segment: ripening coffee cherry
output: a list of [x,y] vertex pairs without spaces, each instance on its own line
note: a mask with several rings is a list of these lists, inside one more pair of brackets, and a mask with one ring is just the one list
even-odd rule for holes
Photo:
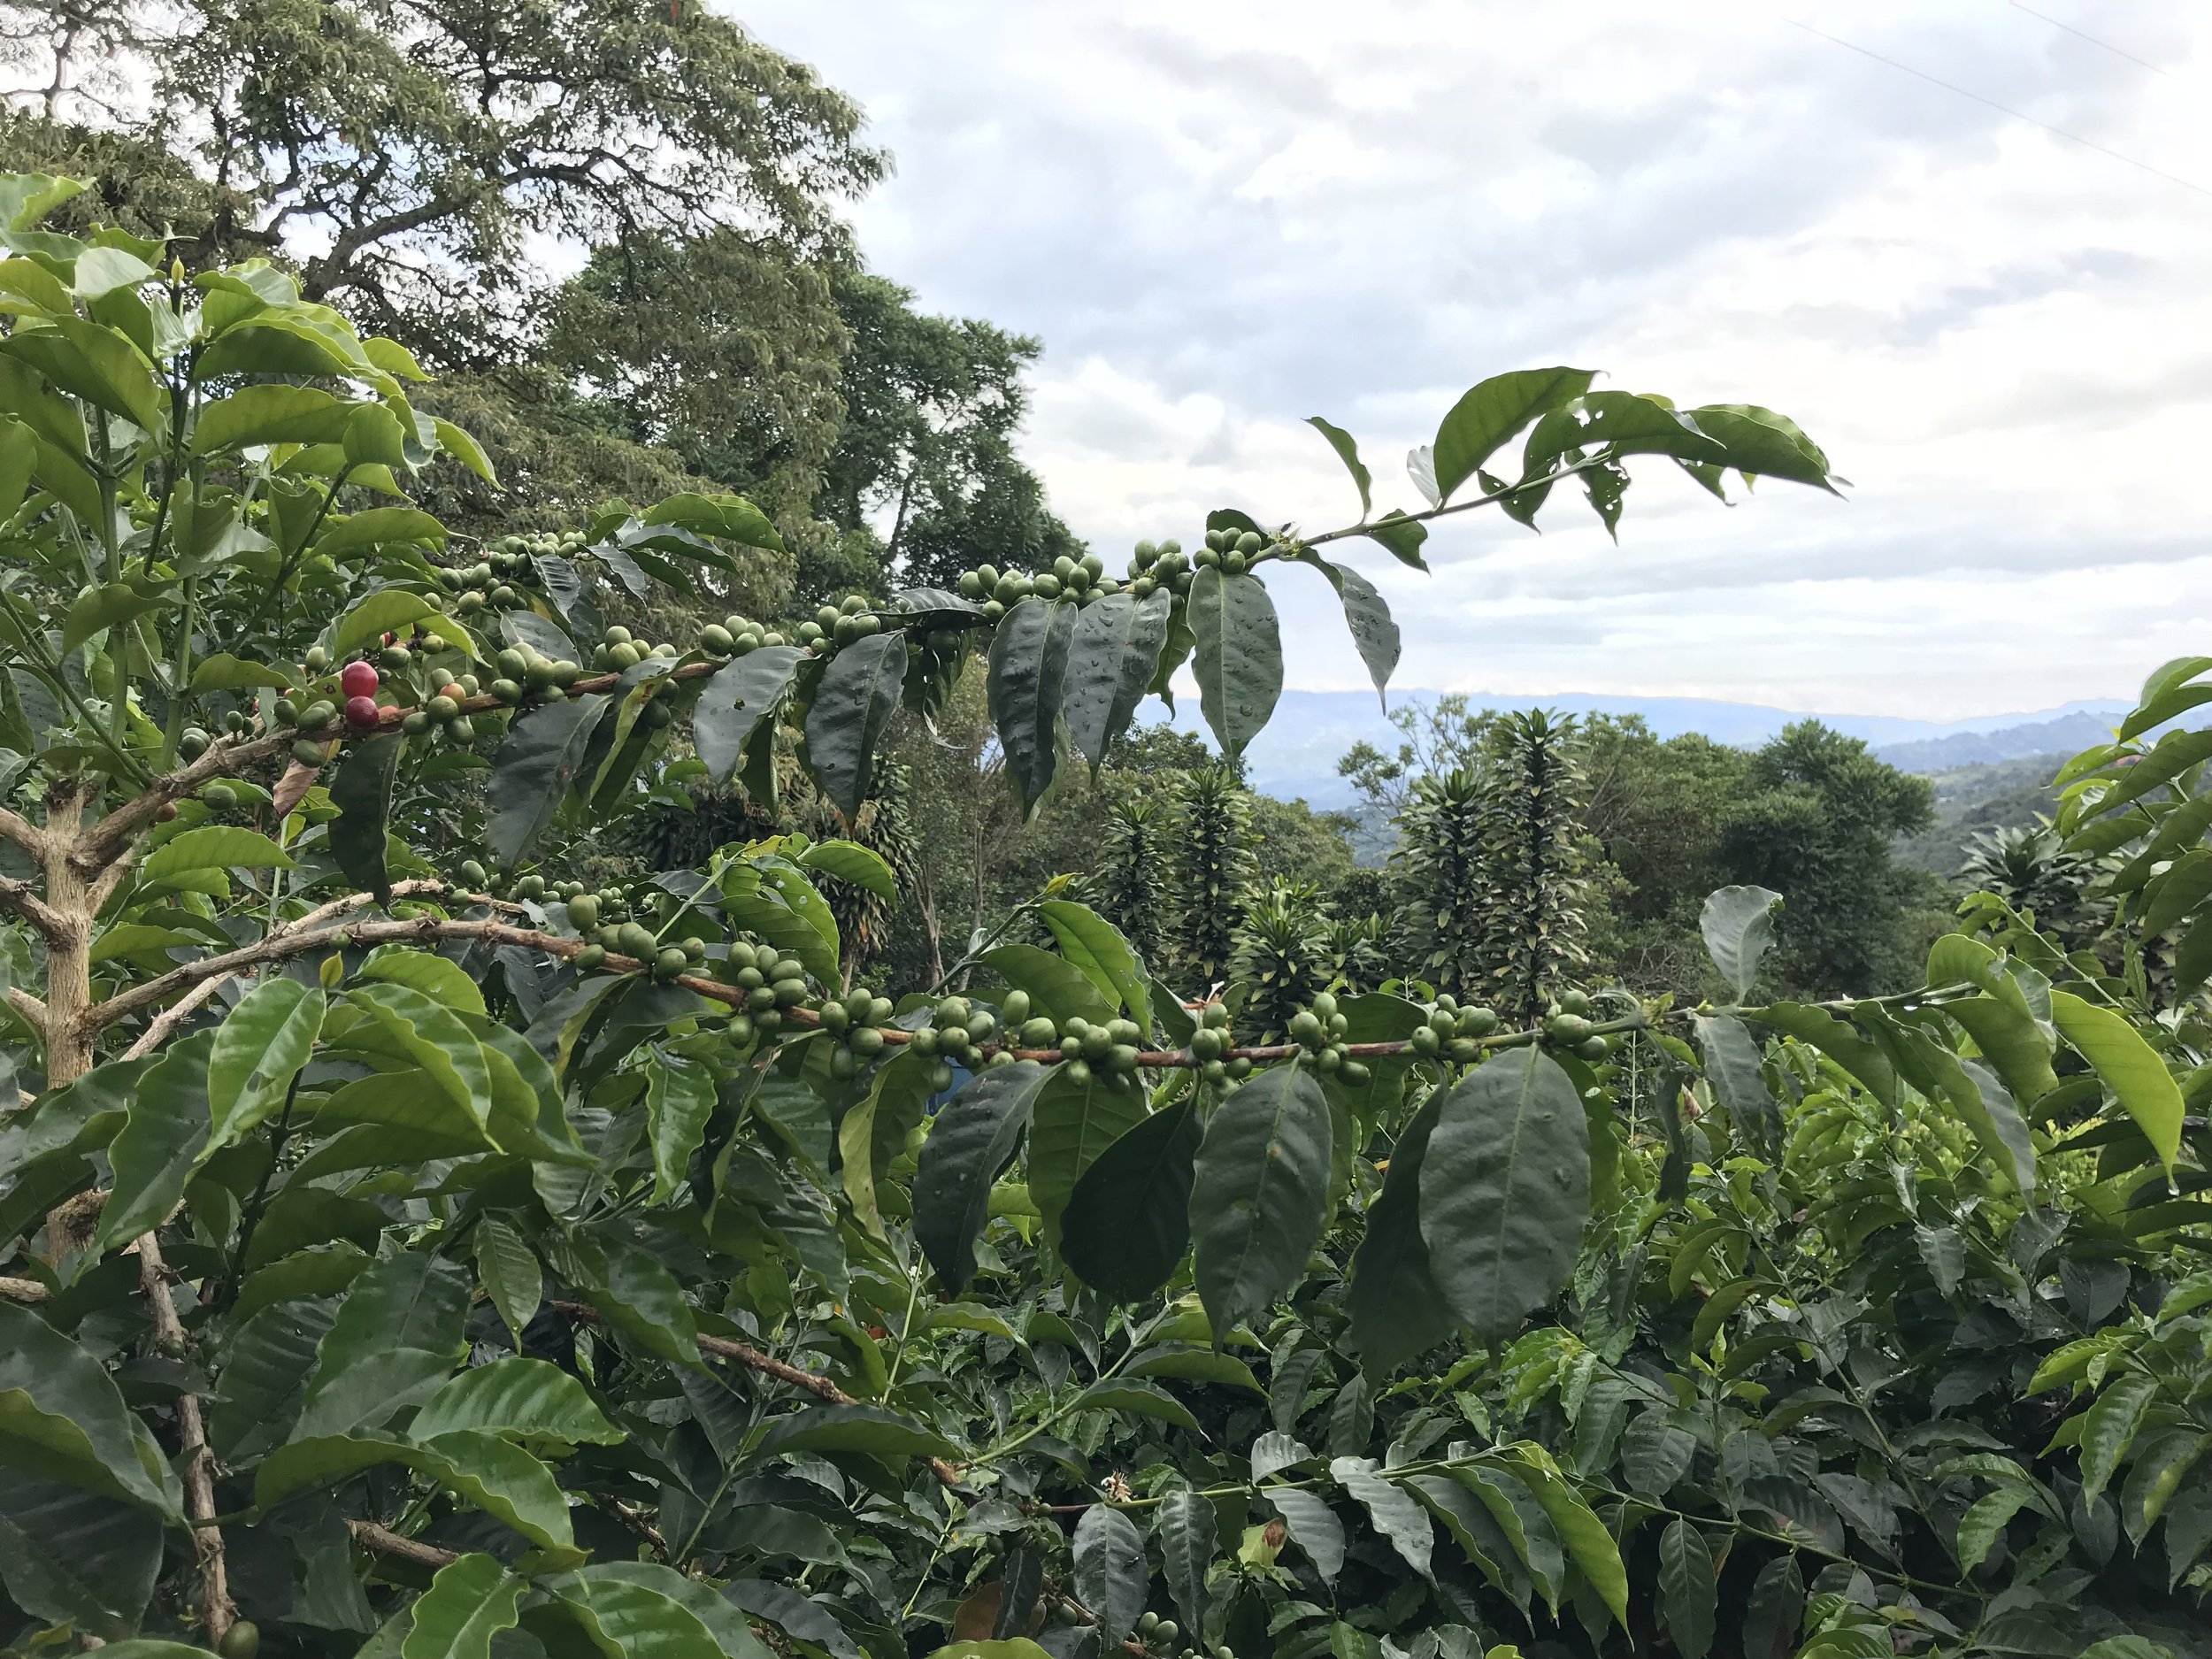
[[[380,710],[373,697],[366,695],[357,695],[347,697],[344,706],[344,717],[349,726],[357,730],[372,729],[380,723]],[[355,664],[365,668],[366,664]]]
[[373,697],[380,682],[377,670],[365,660],[355,660],[346,664],[340,676],[341,690],[346,698]]

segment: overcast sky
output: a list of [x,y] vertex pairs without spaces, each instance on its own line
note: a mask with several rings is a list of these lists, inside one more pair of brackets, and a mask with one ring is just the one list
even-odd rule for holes
[[[1962,718],[2127,693],[2158,661],[2212,648],[2212,8],[2185,1],[1805,0],[1798,6],[1208,0],[742,0],[732,14],[861,101],[897,174],[853,211],[869,260],[935,310],[981,316],[1043,340],[1025,449],[1073,528],[1117,563],[1137,536],[1194,535],[1215,505],[1321,529],[1357,516],[1351,485],[1304,417],[1319,412],[1352,429],[1377,476],[1379,505],[1420,506],[1402,462],[1466,385],[1503,369],[1566,362],[1684,402],[1761,402],[1797,418],[1855,484],[1846,501],[1776,483],[1732,509],[1645,465],[1613,545],[1576,494],[1562,493],[1536,536],[1486,511],[1438,529],[1425,579],[1363,541],[1351,556],[1385,590],[1407,634],[1400,686],[1494,692],[1707,695],[1814,710]],[[1275,576],[1294,687],[1348,689],[1363,675],[1317,576]]]

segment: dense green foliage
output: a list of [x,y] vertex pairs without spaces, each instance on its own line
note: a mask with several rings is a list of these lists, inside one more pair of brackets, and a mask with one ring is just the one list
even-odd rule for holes
[[[849,941],[929,880],[937,818],[989,827],[895,757],[931,721],[1024,824],[1120,753],[1139,700],[1187,661],[1228,756],[1264,726],[1283,680],[1270,580],[1326,580],[1378,685],[1396,662],[1396,628],[1369,583],[1318,549],[1361,537],[1417,565],[1426,520],[1489,503],[1525,519],[1573,480],[1610,527],[1631,462],[1824,485],[1826,458],[1779,415],[1593,391],[1588,371],[1523,370],[1473,387],[1413,463],[1426,508],[1379,516],[1351,438],[1319,422],[1361,495],[1360,522],[1318,534],[1217,511],[1198,547],[1143,543],[1120,576],[1094,557],[828,603],[788,631],[740,614],[657,646],[608,615],[788,550],[768,515],[741,496],[685,492],[546,535],[470,538],[411,503],[419,477],[496,471],[466,431],[416,408],[416,364],[257,261],[190,277],[151,242],[37,229],[69,184],[0,179],[10,327],[0,342],[0,809],[9,1058],[26,1100],[0,1125],[0,1640],[26,1657],[98,1639],[120,1659],[302,1656],[893,1659],[947,1647],[968,1659],[1378,1659],[1489,1651],[1838,1655],[2201,1652],[2212,1420],[2208,972],[2212,972],[2211,732],[2132,739],[2212,698],[2212,658],[2169,664],[2113,745],[2072,764],[2060,826],[2111,920],[2072,953],[1989,894],[1899,995],[1824,1004],[1764,997],[1779,895],[1725,886],[1699,912],[1715,1000],[1577,989],[1563,949],[1507,957],[1518,1019],[1410,973],[1303,993],[1274,1045],[1243,1041],[1237,929],[1184,915],[1156,964],[1060,879],[950,942],[928,988],[849,984]],[[1532,719],[1502,727],[1494,759],[1528,803],[1476,820],[1502,894],[1567,899],[1564,733]],[[1248,806],[1230,766],[1179,778],[1180,864],[1166,902],[1225,909],[1248,881]],[[802,809],[849,833],[733,835],[687,869],[607,875],[609,844],[648,845],[701,800],[777,823]],[[1348,914],[1327,933],[1331,978],[1386,970],[1388,949]],[[1774,774],[1784,794],[1852,766],[1824,749]]]
[[[92,178],[93,192],[57,212],[60,228],[106,222],[169,242],[193,272],[254,256],[285,257],[303,229],[317,250],[297,269],[304,297],[339,304],[447,377],[420,400],[498,453],[507,493],[467,477],[420,480],[419,503],[458,533],[559,529],[588,518],[608,497],[650,501],[685,490],[741,491],[771,516],[789,557],[707,583],[718,600],[765,616],[826,592],[929,584],[979,558],[1030,570],[1080,549],[1010,447],[1037,343],[979,322],[924,316],[903,288],[866,272],[839,213],[886,173],[887,158],[859,141],[860,111],[812,73],[704,7],[568,4],[517,12],[464,4],[296,6],[282,0],[198,0],[166,12],[115,0],[65,7],[0,5],[0,41],[62,88],[40,109],[0,114],[0,165]],[[581,271],[557,277],[531,257],[549,238],[586,250]],[[714,612],[658,595],[655,602],[695,626]]]
[[1738,749],[1694,734],[1660,741],[1638,717],[1564,721],[1556,740],[1563,771],[1548,835],[1562,887],[1548,895],[1530,860],[1497,839],[1514,831],[1477,827],[1516,795],[1513,769],[1500,758],[1532,715],[1497,716],[1455,695],[1393,713],[1402,738],[1392,752],[1357,743],[1340,764],[1373,816],[1389,815],[1394,826],[1402,949],[1441,985],[1502,971],[1518,935],[1509,919],[1526,913],[1546,923],[1527,931],[1562,954],[1556,972],[1586,958],[1590,977],[1701,996],[1710,987],[1697,929],[1703,898],[1718,886],[1754,883],[1787,893],[1790,905],[1779,921],[1776,984],[1793,995],[1868,995],[1910,984],[1930,939],[1943,929],[1942,885],[1899,858],[1898,841],[1928,826],[1929,786],[1873,758],[1863,742],[1806,720],[1756,749]]

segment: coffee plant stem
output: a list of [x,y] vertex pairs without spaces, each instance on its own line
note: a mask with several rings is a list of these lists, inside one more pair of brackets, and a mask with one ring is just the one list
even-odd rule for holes
[[[1606,454],[1556,469],[1541,479],[1523,480],[1499,491],[1391,518],[1392,524],[1425,522],[1494,504],[1525,492],[1543,490],[1569,477],[1613,463],[1618,458]],[[1368,534],[1371,525],[1364,520],[1360,524],[1312,535],[1294,538],[1299,546],[1308,548]]]
[[[180,1394],[176,1403],[180,1470],[202,1587],[202,1617],[211,1645],[220,1646],[237,1613],[227,1586],[227,1558],[213,1496],[213,1454],[207,1442],[199,1397],[188,1390]],[[188,1340],[170,1292],[170,1275],[159,1247],[157,1233],[150,1231],[136,1240],[141,1284],[150,1313],[157,1349],[174,1359],[183,1359]]]

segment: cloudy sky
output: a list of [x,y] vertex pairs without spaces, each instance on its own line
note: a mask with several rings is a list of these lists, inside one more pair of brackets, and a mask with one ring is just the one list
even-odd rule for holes
[[[2159,661],[2212,647],[2212,552],[2201,455],[2212,422],[2212,8],[2182,0],[1855,0],[1767,5],[1296,0],[739,0],[733,15],[860,99],[897,175],[854,211],[870,260],[936,310],[983,316],[1045,342],[1025,448],[1063,517],[1116,560],[1137,536],[1191,535],[1215,505],[1320,529],[1357,516],[1351,486],[1304,416],[1324,413],[1359,436],[1384,504],[1420,505],[1402,463],[1467,384],[1502,369],[1567,362],[1684,402],[1760,402],[1800,419],[1855,485],[1847,502],[1778,484],[1730,509],[1647,465],[1613,545],[1578,499],[1561,498],[1537,536],[1486,511],[1439,528],[1425,579],[1362,541],[1352,557],[1384,589],[1407,633],[1401,686],[1528,695],[1570,692],[1714,696],[1818,711],[1965,718],[2126,693]],[[1349,689],[1363,677],[1317,577],[1278,578],[1293,687]]]

